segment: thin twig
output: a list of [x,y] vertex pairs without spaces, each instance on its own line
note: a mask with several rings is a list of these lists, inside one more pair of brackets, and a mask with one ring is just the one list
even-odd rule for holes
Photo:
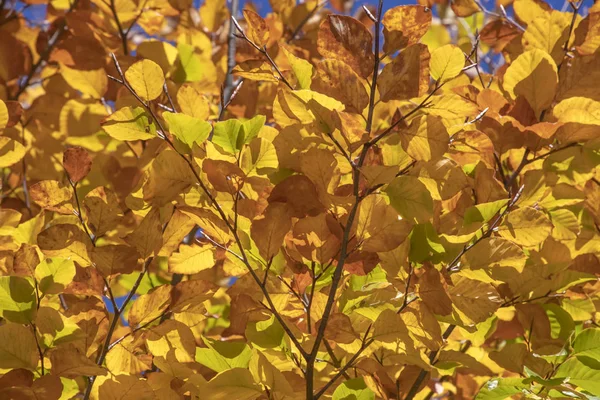
[[[15,95],[11,96],[10,100],[18,100],[19,96],[29,87],[31,80],[36,73],[39,68],[46,60],[66,29],[66,23],[67,19],[65,18],[61,24],[57,27],[55,32],[50,39],[46,48],[40,55],[38,61],[34,64],[29,73],[26,77],[23,83],[19,85],[19,88]],[[69,9],[66,14],[71,13],[77,6],[80,0],[75,0],[71,5]]]
[[115,55],[110,53],[118,73],[125,87],[145,109],[150,115],[162,133],[162,138],[184,161],[194,176],[198,184],[221,219],[225,224],[232,235],[235,243],[241,252],[239,258],[244,264],[254,281],[258,285],[266,299],[273,314],[291,340],[303,357],[308,355],[281,315],[277,310],[265,285],[263,285],[260,278],[254,270],[251,265],[238,232],[235,228],[214,196],[205,184],[194,166],[192,157],[188,157],[184,154],[179,152],[166,134],[165,130],[149,103],[143,101],[127,81],[120,65]]
[[279,68],[275,62],[269,54],[265,45],[261,47],[252,41],[245,33],[233,15],[231,19],[233,23],[239,32],[242,39],[243,39],[264,56],[271,65],[275,70],[279,76],[281,81],[286,85],[289,89],[294,90],[294,89],[289,82],[284,76]]

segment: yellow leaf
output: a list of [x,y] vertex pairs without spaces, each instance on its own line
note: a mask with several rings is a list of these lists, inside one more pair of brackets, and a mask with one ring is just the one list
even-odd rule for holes
[[308,61],[297,56],[293,53],[292,48],[287,45],[283,43],[280,43],[280,48],[286,56],[295,75],[299,85],[299,89],[309,89],[311,85],[311,81],[313,72],[313,68],[312,64]]
[[74,210],[72,202],[73,193],[73,189],[64,185],[57,181],[51,180],[44,180],[46,181],[41,181],[31,186],[30,191],[31,199],[42,208],[45,209],[67,215],[72,215]]
[[168,42],[157,40],[145,40],[141,43],[140,43],[136,50],[137,55],[143,58],[152,60],[160,66],[165,74],[168,73],[176,61],[178,53],[176,47]]
[[465,57],[462,51],[459,47],[452,45],[446,45],[436,49],[431,55],[430,68],[430,73],[433,79],[439,82],[447,81],[459,75],[464,67],[465,65]]
[[163,87],[165,80],[163,72],[160,66],[151,60],[141,60],[130,66],[125,73],[125,77],[138,96],[140,96],[143,100],[150,101],[155,99],[161,95],[163,91]]
[[552,230],[553,226],[551,222],[546,215],[542,212],[530,207],[525,207],[510,212],[503,222],[498,228],[497,232],[503,237],[518,244],[525,246],[533,246],[541,244],[549,235]]
[[177,101],[182,113],[186,114],[204,121],[210,116],[210,107],[208,102],[205,97],[200,94],[194,87],[189,84],[184,84],[179,89],[177,93]]
[[253,11],[248,9],[244,9],[243,12],[244,18],[247,24],[247,28],[246,33],[250,40],[260,47],[267,45],[270,36],[269,32],[269,28],[266,22],[260,15]]
[[143,325],[152,321],[159,317],[168,307],[170,302],[171,289],[171,285],[161,285],[150,292],[141,296],[137,299],[135,301],[129,312],[128,319],[129,324],[131,327],[135,327]]
[[0,368],[5,369],[17,369],[21,368],[34,371],[38,368],[39,354],[37,350],[35,337],[30,329],[22,325],[14,323],[5,323],[0,326]]
[[108,87],[108,78],[106,72],[103,68],[91,70],[86,70],[72,69],[65,65],[61,65],[60,72],[65,81],[74,89],[79,91],[84,94],[96,99],[99,99],[103,97]]
[[363,251],[378,252],[385,252],[390,251],[399,246],[407,237],[411,229],[411,225],[408,221],[399,219],[398,214],[394,208],[387,204],[383,195],[379,195],[373,194],[364,199],[360,204],[358,212],[358,219],[356,236],[360,240]]
[[112,190],[101,186],[94,189],[87,194],[83,201],[83,205],[85,209],[85,214],[89,228],[97,236],[101,236],[110,230],[115,228],[121,219],[123,215],[117,196]]
[[99,366],[94,362],[88,358],[78,349],[72,345],[63,345],[54,349],[50,355],[50,359],[52,364],[52,373],[59,376],[70,378],[76,378],[82,376],[89,376],[106,375],[107,371],[103,367]]
[[413,158],[419,161],[428,161],[432,160],[436,161],[441,158],[448,149],[449,137],[447,130],[442,122],[441,118],[430,115],[425,115],[418,119],[414,119],[408,129],[400,133],[400,137],[403,149]]
[[561,62],[565,55],[563,48],[569,34],[569,29],[571,21],[571,13],[564,13],[557,11],[553,11],[550,13],[544,13],[534,19],[529,23],[525,32],[524,32],[522,41],[526,50],[537,49],[543,50],[550,55],[557,64]]
[[252,140],[249,145],[244,147],[241,154],[240,161],[240,167],[248,177],[255,176],[263,176],[270,173],[276,172],[279,165],[275,146],[268,140],[259,137]]
[[157,399],[156,395],[146,380],[140,379],[134,376],[128,375],[118,375],[110,379],[106,379],[98,382],[98,399],[107,400],[123,400],[124,396],[130,395],[137,400],[153,400]]
[[558,82],[557,68],[555,63],[549,54],[542,50],[534,49],[523,53],[508,67],[504,76],[503,87],[510,95],[514,100],[518,96],[522,96],[528,101],[534,112],[538,115],[551,104],[554,98]]
[[198,245],[188,245],[182,244],[177,253],[173,253],[169,259],[169,272],[189,275],[194,274],[213,267],[215,265],[214,246],[210,244],[200,246]]
[[24,156],[26,152],[26,148],[22,144],[17,141],[5,136],[0,136],[0,168],[4,168],[9,167],[15,164],[21,160]]
[[237,64],[232,71],[236,75],[246,79],[258,81],[274,82],[278,82],[279,80],[274,74],[270,64],[268,62],[260,60],[249,60]]
[[202,23],[210,32],[214,32],[218,29],[224,26],[225,22],[229,17],[229,13],[226,1],[224,0],[207,0],[201,5],[199,12],[201,19]]
[[1,100],[0,101],[0,131],[5,128],[8,124],[9,120],[9,114],[8,109],[5,102]]
[[164,150],[154,160],[150,169],[150,175],[148,180],[143,187],[143,197],[145,201],[158,206],[162,206],[172,201],[177,197],[185,193],[191,185],[197,182],[195,177],[187,164],[177,152],[170,150]]
[[91,264],[89,252],[91,247],[91,243],[89,238],[85,232],[78,226],[71,224],[57,224],[49,227],[40,233],[37,238],[39,246],[46,256],[55,257],[69,258],[81,265],[85,267]]
[[153,356],[158,357],[166,357],[170,352],[174,352],[175,358],[180,362],[193,362],[195,353],[195,340],[191,329],[180,322],[173,320],[167,320],[157,326],[149,328],[146,337],[146,343]]
[[228,400],[232,399],[241,400],[253,400],[259,397],[263,394],[262,388],[255,382],[250,370],[241,368],[234,368],[220,373],[208,382],[204,387],[204,400]]
[[[152,357],[136,349],[139,345],[139,341],[135,341],[130,336],[110,349],[106,356],[106,366],[111,374],[127,374],[134,375],[139,374],[149,369],[152,369]],[[136,392],[136,399],[139,394]]]
[[156,127],[150,118],[146,115],[144,110],[140,107],[124,107],[111,115],[103,121],[102,126],[106,133],[117,140],[130,141],[151,139],[156,137]]
[[331,97],[344,103],[348,111],[360,114],[368,104],[369,100],[369,96],[361,78],[348,65],[341,61],[336,59],[327,59],[320,61],[317,65],[317,73],[312,85],[312,89]]

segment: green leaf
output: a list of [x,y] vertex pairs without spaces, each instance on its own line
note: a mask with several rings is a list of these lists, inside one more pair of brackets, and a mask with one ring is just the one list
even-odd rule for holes
[[258,115],[253,118],[243,122],[235,119],[231,119],[226,121],[222,121],[215,124],[214,129],[213,137],[212,141],[219,146],[229,154],[235,154],[242,149],[244,145],[249,143],[256,137],[266,121],[266,117],[262,115]]
[[179,53],[179,59],[176,64],[177,68],[172,78],[177,82],[194,82],[202,80],[205,75],[203,71],[203,66],[202,61],[198,55],[194,51],[194,46],[186,43],[180,43],[176,46]]
[[61,293],[64,289],[73,279],[76,273],[76,269],[73,261],[69,259],[59,258],[47,258],[38,265],[35,270],[35,275],[36,279],[39,283],[39,290],[44,294],[56,294]]
[[501,379],[495,378],[487,382],[482,388],[476,396],[474,400],[503,400],[510,397],[515,394],[520,393],[525,389],[529,389],[529,385],[523,383],[522,378],[505,378]]
[[28,324],[34,320],[37,309],[36,306],[37,300],[34,283],[32,279],[18,276],[2,276],[0,279],[0,315],[7,320],[15,323]]
[[211,369],[216,372],[222,372],[234,368],[247,368],[252,356],[252,351],[248,345],[242,342],[224,341],[214,340],[203,338],[204,342],[209,348],[196,348],[195,358],[197,362]]
[[214,126],[214,130],[212,142],[216,144],[229,154],[236,154],[237,152],[238,135],[241,128],[241,121],[234,119],[229,119],[231,120],[217,122]]
[[[580,387],[594,394],[600,394],[600,370],[590,368],[587,365],[577,358],[570,358],[560,365],[554,376],[556,378],[563,377],[569,383]],[[583,343],[587,343],[587,337],[588,333]]]
[[104,130],[107,134],[115,139],[125,141],[146,140],[156,138],[156,128],[154,124],[141,107],[125,107],[120,109],[105,119],[102,125]]
[[573,346],[573,352],[576,356],[580,356],[589,357],[598,360],[600,359],[600,329],[596,328],[591,329],[586,329],[579,333],[575,339]]
[[479,204],[468,208],[464,215],[464,226],[467,226],[472,223],[479,222],[484,223],[490,221],[507,203],[509,199],[503,199],[492,202]]
[[414,220],[419,223],[426,222],[433,216],[433,200],[430,193],[422,182],[418,178],[411,176],[401,176],[396,178],[390,183],[385,191],[388,195],[390,199],[390,203],[402,217],[410,220]]
[[375,393],[368,388],[365,383],[363,378],[356,378],[345,381],[337,387],[332,396],[332,400],[375,400]]
[[435,229],[431,223],[424,224],[415,225],[410,235],[410,244],[411,242],[409,257],[411,261],[420,263],[426,260],[430,260],[434,261],[445,254],[445,250]]
[[180,113],[164,112],[162,117],[167,121],[169,131],[181,142],[187,146],[188,153],[192,148],[194,143],[200,145],[207,139],[212,129],[211,125],[207,122],[195,117]]

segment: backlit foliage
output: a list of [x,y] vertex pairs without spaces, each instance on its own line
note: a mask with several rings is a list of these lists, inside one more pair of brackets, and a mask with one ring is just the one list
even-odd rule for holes
[[600,6],[589,1],[568,3],[561,12],[538,0],[483,2],[471,0],[402,6],[380,2],[351,13],[352,3],[342,0],[326,3],[271,0],[272,12],[261,16],[249,3],[232,18],[225,0],[207,0],[197,8],[190,1],[162,0],[7,0],[0,14],[0,373],[0,399],[361,399],[414,399],[595,398],[600,395],[599,263],[600,247]]

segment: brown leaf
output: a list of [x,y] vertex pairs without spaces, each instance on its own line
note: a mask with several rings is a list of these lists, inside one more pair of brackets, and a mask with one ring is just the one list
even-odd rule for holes
[[270,204],[266,209],[263,217],[254,220],[251,229],[251,235],[259,249],[260,254],[265,260],[269,260],[279,252],[285,236],[289,231],[292,225],[291,214],[289,206],[284,203],[275,203]]
[[64,152],[63,157],[63,165],[72,183],[76,183],[82,180],[90,172],[92,164],[91,158],[88,152],[81,147],[71,147]]
[[338,15],[331,15],[321,23],[318,35],[317,47],[320,54],[324,57],[338,60],[347,64],[360,76],[365,78],[371,74],[374,59],[374,55],[372,50],[373,42],[372,36],[368,29],[361,23],[357,20],[351,17]]
[[421,96],[425,94],[429,87],[429,65],[430,55],[426,45],[420,44],[415,44],[405,49],[390,63],[384,67],[377,81],[377,85],[382,101],[397,100],[403,100]]
[[442,282],[440,273],[434,267],[429,264],[425,264],[423,267],[423,274],[419,278],[418,284],[419,282],[418,290],[419,296],[426,305],[436,314],[444,316],[452,313],[452,302],[446,290],[445,286]]
[[420,39],[427,31],[431,25],[432,13],[429,8],[418,5],[412,6],[399,6],[389,9],[384,15],[383,19],[385,44],[383,48],[384,52],[390,54],[395,51],[417,43]]

